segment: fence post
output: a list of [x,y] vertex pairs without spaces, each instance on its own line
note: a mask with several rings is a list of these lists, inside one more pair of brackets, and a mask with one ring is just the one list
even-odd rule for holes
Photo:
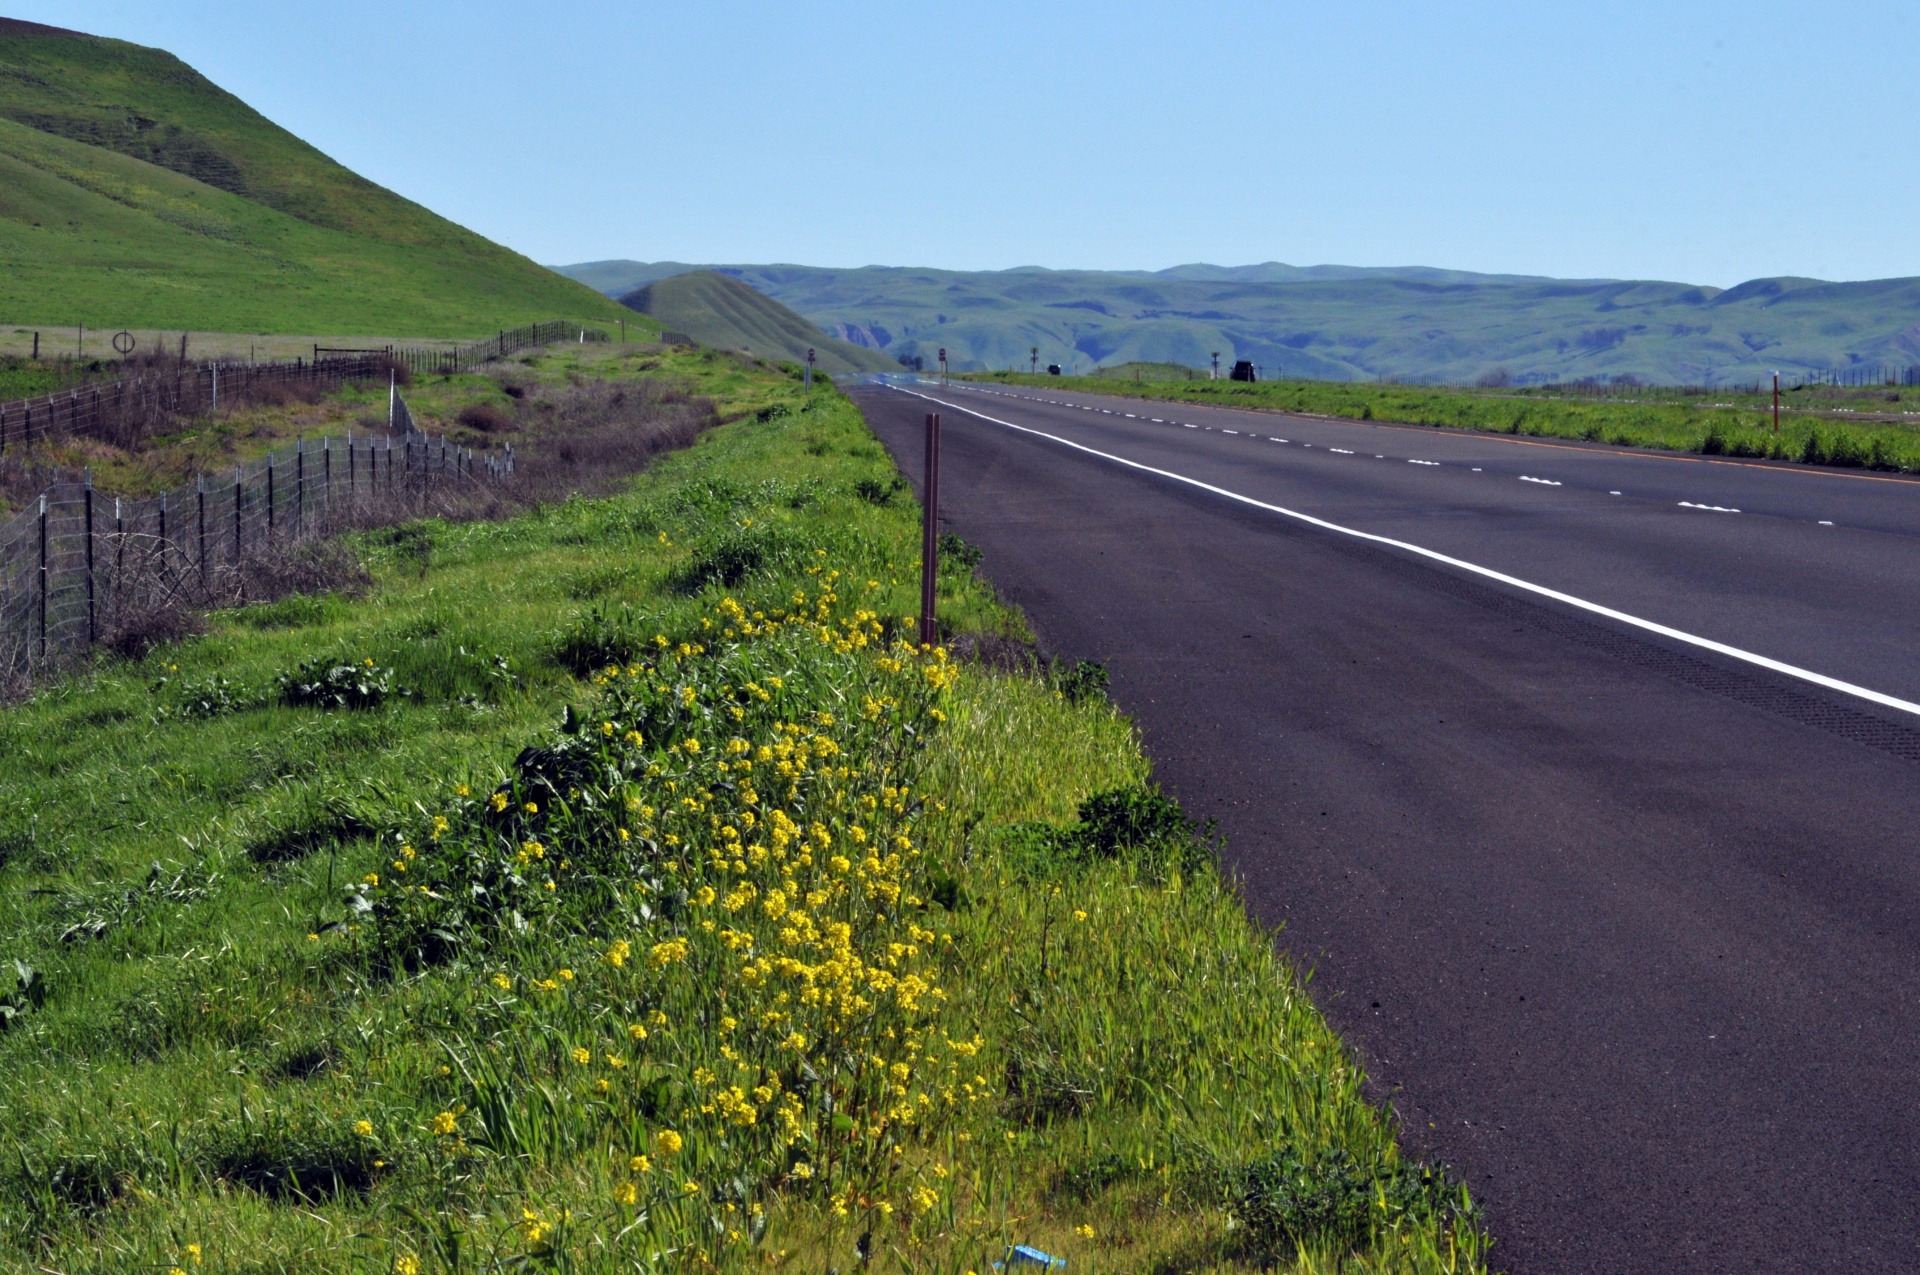
[[204,475],[196,475],[196,509],[198,553],[198,562],[203,586],[208,582],[209,574],[206,517],[206,488]]
[[44,493],[40,495],[38,508],[39,588],[38,622],[40,658],[43,662],[47,657],[47,623],[49,582],[48,567],[48,519],[47,498]]
[[90,465],[84,472],[84,515],[85,561],[88,619],[88,644],[90,648],[97,640],[97,616],[95,583],[94,522],[93,516],[94,492]]
[[233,523],[234,563],[238,566],[242,557],[243,474],[241,466],[236,464],[233,491]]
[[275,526],[275,473],[273,452],[269,450],[266,469],[267,487],[266,538],[268,546],[272,545]]
[[347,434],[347,461],[349,485],[349,505],[353,504],[356,496],[355,489],[356,468],[352,433],[350,429]]
[[158,516],[159,563],[163,572],[165,567],[165,559],[168,545],[167,534],[167,508],[166,493],[162,492],[159,497]]
[[124,556],[125,542],[122,501],[116,496],[114,514],[114,527],[116,555],[115,577],[116,595],[123,597],[125,589]]
[[296,541],[304,532],[304,436],[296,436],[296,493],[295,508],[296,520],[293,534]]
[[322,493],[324,506],[322,516],[323,526],[330,512],[331,506],[331,435],[323,437],[323,474]]

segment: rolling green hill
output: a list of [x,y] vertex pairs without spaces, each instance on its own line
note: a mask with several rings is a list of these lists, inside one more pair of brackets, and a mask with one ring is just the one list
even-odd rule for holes
[[[1504,372],[1518,383],[1629,376],[1656,383],[1748,382],[1778,369],[1786,373],[1920,363],[1920,278],[1842,283],[1797,278],[1759,279],[1728,289],[1655,281],[1571,280],[1414,268],[1297,267],[1271,263],[1247,267],[1183,266],[1157,272],[1052,271],[1033,267],[987,273],[880,267],[840,270],[788,265],[712,266],[766,293],[834,335],[893,356],[931,356],[945,345],[961,369],[1027,367],[1034,345],[1041,360],[1086,370],[1132,362],[1169,362],[1204,367],[1217,350],[1223,363],[1247,358],[1270,376],[1464,383]],[[610,294],[699,266],[604,260],[561,270]]]
[[697,270],[677,274],[639,287],[620,298],[623,305],[657,320],[666,328],[711,346],[743,350],[765,359],[803,359],[807,348],[816,349],[817,367],[830,374],[901,370],[895,357],[829,337],[798,314],[750,286],[728,276],[710,271]]
[[269,121],[168,53],[127,43],[0,18],[0,321],[275,332],[383,331],[423,336],[465,336],[548,316],[616,319],[624,313],[608,299],[360,177]]

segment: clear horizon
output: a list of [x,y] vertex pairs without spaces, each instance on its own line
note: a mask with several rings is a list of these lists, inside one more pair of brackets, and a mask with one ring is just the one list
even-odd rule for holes
[[165,48],[346,166],[538,261],[557,265],[611,259],[1002,269],[1152,270],[1203,262],[1405,266],[1570,278],[1656,279],[1728,287],[1756,277],[1798,276],[1839,281],[1920,276],[1920,244],[1909,228],[1920,172],[1895,158],[1899,125],[1920,103],[1912,78],[1864,71],[1863,49],[1901,45],[1920,20],[1893,3],[1563,6],[1366,4],[1339,9],[1224,2],[1172,13],[1153,6],[973,7],[740,4],[641,12],[606,3],[537,14],[504,5],[419,4],[402,9],[348,0],[323,13],[208,2],[183,13],[120,0],[17,0],[8,15]]

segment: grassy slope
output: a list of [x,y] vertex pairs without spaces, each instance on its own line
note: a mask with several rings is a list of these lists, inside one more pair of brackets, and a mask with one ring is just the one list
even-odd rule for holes
[[[889,355],[953,351],[957,367],[1024,367],[1035,344],[1043,363],[1165,361],[1204,367],[1213,353],[1313,378],[1470,383],[1501,365],[1520,378],[1546,381],[1627,374],[1666,384],[1759,379],[1776,370],[1920,361],[1920,279],[1835,283],[1801,279],[1756,280],[1725,291],[1657,281],[1567,281],[1421,270],[1317,271],[1183,267],[1151,274],[1027,269],[991,272],[875,267],[847,270],[761,264],[736,267],[744,280],[820,325],[848,324],[868,330]],[[614,288],[651,270],[637,263],[599,262],[564,269],[599,286]]]
[[1665,450],[1803,461],[1808,463],[1920,473],[1920,426],[1891,420],[1854,423],[1844,416],[1892,409],[1920,399],[1914,391],[1810,389],[1785,394],[1781,431],[1774,433],[1766,395],[1730,392],[1707,403],[1696,397],[1637,390],[1640,400],[1563,398],[1540,390],[1475,391],[1442,387],[1286,381],[1247,384],[1228,381],[1153,379],[1149,372],[1141,383],[1114,377],[1049,377],[999,373],[974,379],[1221,406],[1310,413],[1344,418],[1583,440]]
[[249,331],[404,331],[421,336],[466,335],[555,315],[616,319],[621,311],[603,297],[365,180],[275,125],[165,52],[92,36],[40,34],[0,29],[0,314],[15,323],[53,322]]
[[717,348],[745,350],[761,358],[803,360],[808,349],[815,348],[818,368],[828,373],[899,371],[900,365],[890,356],[829,337],[805,319],[745,283],[711,271],[697,271],[652,282],[621,297],[621,304],[657,320],[665,327]]
[[[528,898],[533,933],[476,932],[456,960],[398,974],[373,956],[389,923],[344,911],[342,884],[384,872],[387,886],[354,887],[400,909],[397,882],[436,880],[490,816],[455,795],[459,782],[485,793],[565,704],[592,721],[649,690],[603,691],[566,673],[556,654],[622,631],[722,644],[717,590],[691,597],[672,580],[758,544],[762,571],[740,587],[779,606],[796,590],[864,633],[853,611],[909,612],[915,511],[854,495],[854,481],[891,478],[889,461],[844,399],[810,412],[724,426],[614,500],[576,502],[507,524],[432,528],[432,568],[367,542],[377,585],[367,601],[296,600],[219,618],[211,635],[133,665],[110,665],[0,714],[8,770],[0,778],[0,950],[41,970],[49,997],[0,1036],[0,1124],[18,1167],[0,1169],[0,1267],[100,1272],[205,1260],[203,1270],[496,1270],[527,1255],[568,1270],[850,1266],[866,1244],[880,1269],[981,1270],[1014,1238],[1073,1255],[1074,1269],[1189,1269],[1276,1257],[1289,1269],[1327,1271],[1357,1233],[1374,1270],[1476,1270],[1481,1239],[1402,1206],[1376,1211],[1369,1182],[1398,1182],[1391,1125],[1361,1097],[1359,1072],[1210,868],[1183,874],[1150,860],[1036,861],[1031,820],[1066,821],[1084,796],[1146,775],[1129,726],[1101,702],[1070,703],[1043,681],[969,671],[933,702],[869,653],[820,645],[801,622],[711,657],[661,658],[662,674],[703,690],[741,661],[772,661],[783,715],[840,735],[856,781],[881,755],[860,742],[905,708],[862,707],[853,687],[894,685],[931,741],[920,757],[924,817],[871,815],[913,836],[918,848],[844,903],[874,970],[922,967],[947,993],[840,1025],[852,1052],[806,1054],[830,1084],[869,1053],[911,1059],[900,1094],[928,1093],[934,1110],[900,1136],[822,1110],[791,1061],[775,1064],[810,1105],[790,1139],[770,1093],[724,1098],[728,1077],[793,1045],[747,1005],[802,1006],[726,982],[738,958],[728,928],[775,943],[775,910],[656,898],[655,910],[574,906],[593,878]],[[277,674],[312,656],[377,661],[419,694],[361,712],[287,708],[255,698]],[[736,413],[798,406],[792,381],[690,356],[682,367]],[[955,574],[943,583],[942,612],[962,628],[1018,626],[976,582]],[[621,842],[579,835],[563,802],[520,831],[584,861]],[[685,887],[765,879],[713,869],[705,812],[674,824],[687,840]],[[1304,1161],[1276,1192],[1234,1199],[1240,1165],[1283,1147]],[[727,754],[661,749],[675,734],[650,717],[651,756],[683,778]],[[422,851],[410,876],[393,871],[397,840],[369,838],[341,815],[404,833]],[[850,841],[831,763],[822,763],[817,813]],[[650,801],[733,788],[701,786],[653,795],[666,778],[633,780]],[[212,694],[240,705],[207,719],[180,710]],[[453,816],[444,843],[423,822],[432,810]],[[331,1198],[329,1171],[368,1185]],[[319,1198],[288,1198],[290,1167]],[[602,954],[630,938],[633,956],[617,966]],[[1307,1230],[1301,1254],[1276,1217]],[[1315,1217],[1350,1234],[1315,1240]]]

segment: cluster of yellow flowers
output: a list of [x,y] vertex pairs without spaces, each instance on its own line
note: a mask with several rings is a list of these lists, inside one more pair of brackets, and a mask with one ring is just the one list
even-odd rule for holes
[[[513,784],[435,817],[416,844],[454,849],[491,837],[511,881],[541,882],[562,907],[574,888],[608,890],[581,919],[594,959],[549,977],[499,970],[485,977],[499,1005],[562,1046],[555,1057],[578,1100],[643,1144],[623,1150],[629,1172],[612,1186],[615,1204],[643,1211],[651,1198],[696,1202],[700,1180],[810,1183],[879,1215],[924,1216],[936,1197],[901,1152],[945,1111],[986,1098],[991,1088],[972,1063],[980,1038],[948,1029],[940,968],[953,942],[932,925],[915,822],[927,798],[913,790],[918,748],[959,672],[944,649],[886,641],[887,625],[871,611],[838,612],[834,573],[822,569],[821,588],[770,614],[724,598],[701,624],[717,646],[655,638],[656,655],[599,672],[603,701],[575,736],[596,752],[605,782],[585,778],[534,792]],[[555,1224],[528,1210],[519,1227],[530,1249],[549,1243]],[[450,1104],[428,1126],[435,1139],[453,1138],[465,1108]],[[402,852],[393,870],[425,882],[431,856]],[[685,1172],[654,1172],[657,1157],[682,1159]],[[732,1234],[731,1201],[718,1200],[716,1218]]]

